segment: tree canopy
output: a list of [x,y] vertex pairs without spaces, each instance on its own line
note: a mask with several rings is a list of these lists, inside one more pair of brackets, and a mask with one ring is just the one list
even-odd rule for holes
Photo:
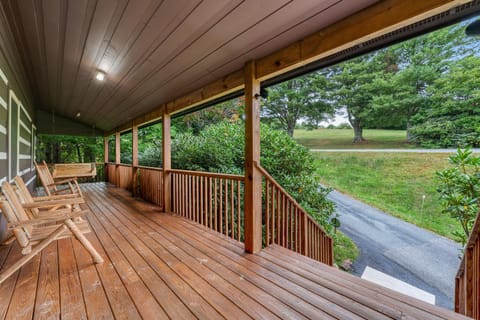
[[[314,126],[336,111],[347,110],[348,120],[354,131],[354,142],[364,141],[363,128],[402,128],[407,130],[407,141],[427,146],[457,146],[461,143],[476,141],[478,134],[469,129],[480,125],[476,117],[469,119],[464,131],[464,136],[470,136],[468,140],[455,138],[443,140],[440,144],[435,142],[436,136],[432,132],[451,125],[451,121],[439,114],[449,109],[451,114],[455,109],[460,117],[464,117],[465,104],[476,105],[475,96],[475,61],[478,57],[479,42],[474,38],[465,36],[465,27],[468,22],[463,22],[403,42],[283,83],[270,88],[270,96],[265,104],[262,115],[271,122],[275,122],[291,136],[300,118]],[[452,90],[462,92],[467,91],[473,93],[460,98],[458,94],[452,94]],[[459,135],[458,130],[449,130],[446,134]],[[437,128],[428,134],[426,127]],[[456,128],[461,130],[458,123]]]
[[284,130],[288,135],[292,137],[297,123],[301,120],[311,125],[317,126],[319,122],[333,115],[335,111],[333,105],[328,102],[326,94],[326,90],[328,82],[327,78],[322,71],[305,75],[279,84],[269,88],[268,93],[268,97],[264,104],[262,112],[262,118]]

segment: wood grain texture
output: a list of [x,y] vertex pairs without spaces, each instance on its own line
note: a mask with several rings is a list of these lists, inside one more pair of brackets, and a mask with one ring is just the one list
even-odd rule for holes
[[245,250],[250,253],[255,253],[261,250],[262,246],[262,189],[262,176],[256,165],[260,160],[260,95],[260,82],[255,78],[256,70],[256,66],[255,62],[251,61],[246,64],[244,69],[245,87],[245,190],[244,194],[245,230]]
[[471,317],[475,319],[480,319],[480,216],[477,216],[469,237],[464,249],[464,255],[455,279],[455,311]]
[[[244,318],[267,319],[399,319],[467,319],[462,316],[389,290],[288,250],[275,244],[255,254],[245,254],[243,244],[191,220],[161,213],[158,206],[134,198],[126,190],[102,183],[82,185],[87,205],[92,213],[88,218],[93,231],[88,238],[106,260],[102,265],[93,265],[90,257],[76,240],[63,239],[33,260],[0,286],[0,319],[11,318],[40,318],[46,314],[64,319],[81,319],[101,317],[110,318],[201,319]],[[14,243],[7,248],[6,265],[16,260],[20,248]],[[228,185],[222,183],[223,196],[227,192],[227,199],[231,199],[231,181],[236,184],[238,180],[229,180]],[[213,177],[207,177],[202,181],[213,186]],[[190,185],[195,185],[194,178],[190,177]],[[201,192],[197,199],[205,199]],[[199,175],[196,184],[201,184]],[[180,181],[180,185],[188,183]]]

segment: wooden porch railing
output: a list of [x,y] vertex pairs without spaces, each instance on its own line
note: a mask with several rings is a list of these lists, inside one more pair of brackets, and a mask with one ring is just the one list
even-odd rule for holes
[[163,208],[163,169],[159,168],[146,167],[140,166],[137,171],[138,195],[142,198]]
[[239,175],[234,175],[200,172],[181,170],[170,170],[172,177],[172,209],[174,213],[194,221],[238,241],[243,242],[244,237],[243,194],[243,187],[244,177]]
[[464,255],[455,279],[455,311],[478,320],[480,320],[480,214],[479,214],[474,224],[469,238],[464,250]]
[[132,187],[133,171],[132,165],[126,164],[119,164],[109,163],[106,165],[107,169],[107,181],[119,187],[132,191]]
[[309,215],[275,180],[263,167],[257,165],[264,178],[263,189],[263,201],[264,245],[268,246],[272,244],[276,244],[321,262],[329,265],[333,265],[333,241],[322,228]]
[[[244,186],[244,176],[238,175],[211,173],[182,170],[169,170],[171,177],[172,212],[210,228],[240,242],[244,242],[244,210],[243,206]],[[333,265],[333,240],[326,233],[306,212],[268,173],[264,168],[257,166],[264,177],[263,186],[262,220],[263,226],[263,247],[276,244],[304,255],[329,265]],[[139,197],[163,207],[163,172],[162,168],[140,167],[134,168],[130,165],[107,163],[106,168],[108,181],[120,187],[132,190],[133,175],[136,174],[136,184],[133,188]]]

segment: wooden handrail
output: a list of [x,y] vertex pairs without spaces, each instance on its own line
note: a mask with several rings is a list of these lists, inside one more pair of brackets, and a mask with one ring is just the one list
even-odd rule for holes
[[114,164],[114,165],[124,167],[133,167],[133,165],[131,164],[117,163],[119,164],[115,163]]
[[272,176],[262,167],[257,163],[256,164],[256,165],[259,170],[266,179],[267,179],[277,188],[283,193],[284,193],[288,200],[292,202],[295,206],[297,206],[302,213],[306,215],[307,219],[316,224],[324,232],[325,232],[323,229],[301,206]]
[[243,242],[244,238],[243,186],[244,178],[243,176],[202,172],[183,170],[167,170],[170,172],[172,181],[172,211],[176,214],[196,222],[238,241]]
[[168,172],[173,173],[185,174],[195,176],[209,177],[216,178],[228,179],[233,180],[244,181],[244,176],[242,175],[227,174],[217,173],[206,172],[196,171],[185,170],[175,169],[170,169],[172,170],[168,170]]
[[476,219],[467,242],[464,249],[464,255],[460,264],[455,280],[455,311],[478,320],[480,320],[480,211]]
[[333,240],[325,231],[300,205],[262,166],[255,162],[256,167],[265,178],[265,185],[264,213],[263,217],[265,227],[264,242],[265,246],[275,243],[289,249],[297,252],[321,262],[329,265],[333,265]]
[[320,228],[324,233],[326,231],[314,220],[288,192],[270,175],[264,168],[257,164],[256,165],[257,167],[262,174],[263,175],[283,193],[284,193],[287,198],[296,206],[297,206],[301,212],[305,214],[307,219],[313,223],[315,223],[319,229]]
[[[107,163],[108,181],[118,186],[129,188],[134,183],[133,190],[138,191],[138,196],[164,207],[164,200],[163,195],[164,189],[162,172],[167,171],[171,176],[171,190],[172,212],[210,228],[240,242],[244,242],[244,214],[243,210],[244,202],[244,185],[245,177],[240,175],[216,173],[174,169],[166,170],[160,168]],[[265,187],[267,198],[270,190],[275,201],[282,201],[282,203],[272,202],[266,204],[264,215],[264,245],[275,243],[329,265],[333,265],[333,240],[325,231],[269,173],[257,163],[254,163],[266,181]],[[132,166],[132,170],[124,169]],[[276,224],[272,226],[274,220]]]
[[135,166],[136,168],[148,170],[159,171],[163,171],[163,168],[159,167],[153,167],[138,165],[140,166]]

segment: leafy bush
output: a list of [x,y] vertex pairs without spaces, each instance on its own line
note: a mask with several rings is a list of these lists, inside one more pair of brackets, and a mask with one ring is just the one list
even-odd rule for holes
[[417,124],[411,131],[415,139],[414,143],[428,147],[480,147],[480,89],[478,85],[478,79],[480,76],[480,57],[466,57],[458,61],[454,64],[428,88],[429,100],[429,104],[428,108],[414,117]]
[[480,183],[480,157],[475,157],[470,149],[463,150],[459,149],[456,154],[450,155],[449,160],[453,167],[436,173],[439,180],[439,191],[444,213],[448,213],[460,223],[464,232],[455,232],[454,234],[464,246],[467,240],[479,209]]
[[412,128],[413,142],[421,146],[431,148],[439,148],[457,147],[461,148],[470,147],[480,147],[480,115],[470,115],[460,114],[452,118],[440,117],[427,120],[423,123]]
[[[319,180],[316,175],[312,156],[307,148],[297,143],[283,131],[274,130],[264,123],[261,127],[261,164],[302,206],[315,220],[327,229],[331,229],[329,221],[334,209],[332,201],[325,199],[330,190],[319,186]],[[187,132],[177,134],[172,141],[172,167],[181,169],[236,174],[244,174],[244,151],[245,147],[244,134],[244,125],[240,121],[233,123],[225,121],[205,127],[198,135]]]

